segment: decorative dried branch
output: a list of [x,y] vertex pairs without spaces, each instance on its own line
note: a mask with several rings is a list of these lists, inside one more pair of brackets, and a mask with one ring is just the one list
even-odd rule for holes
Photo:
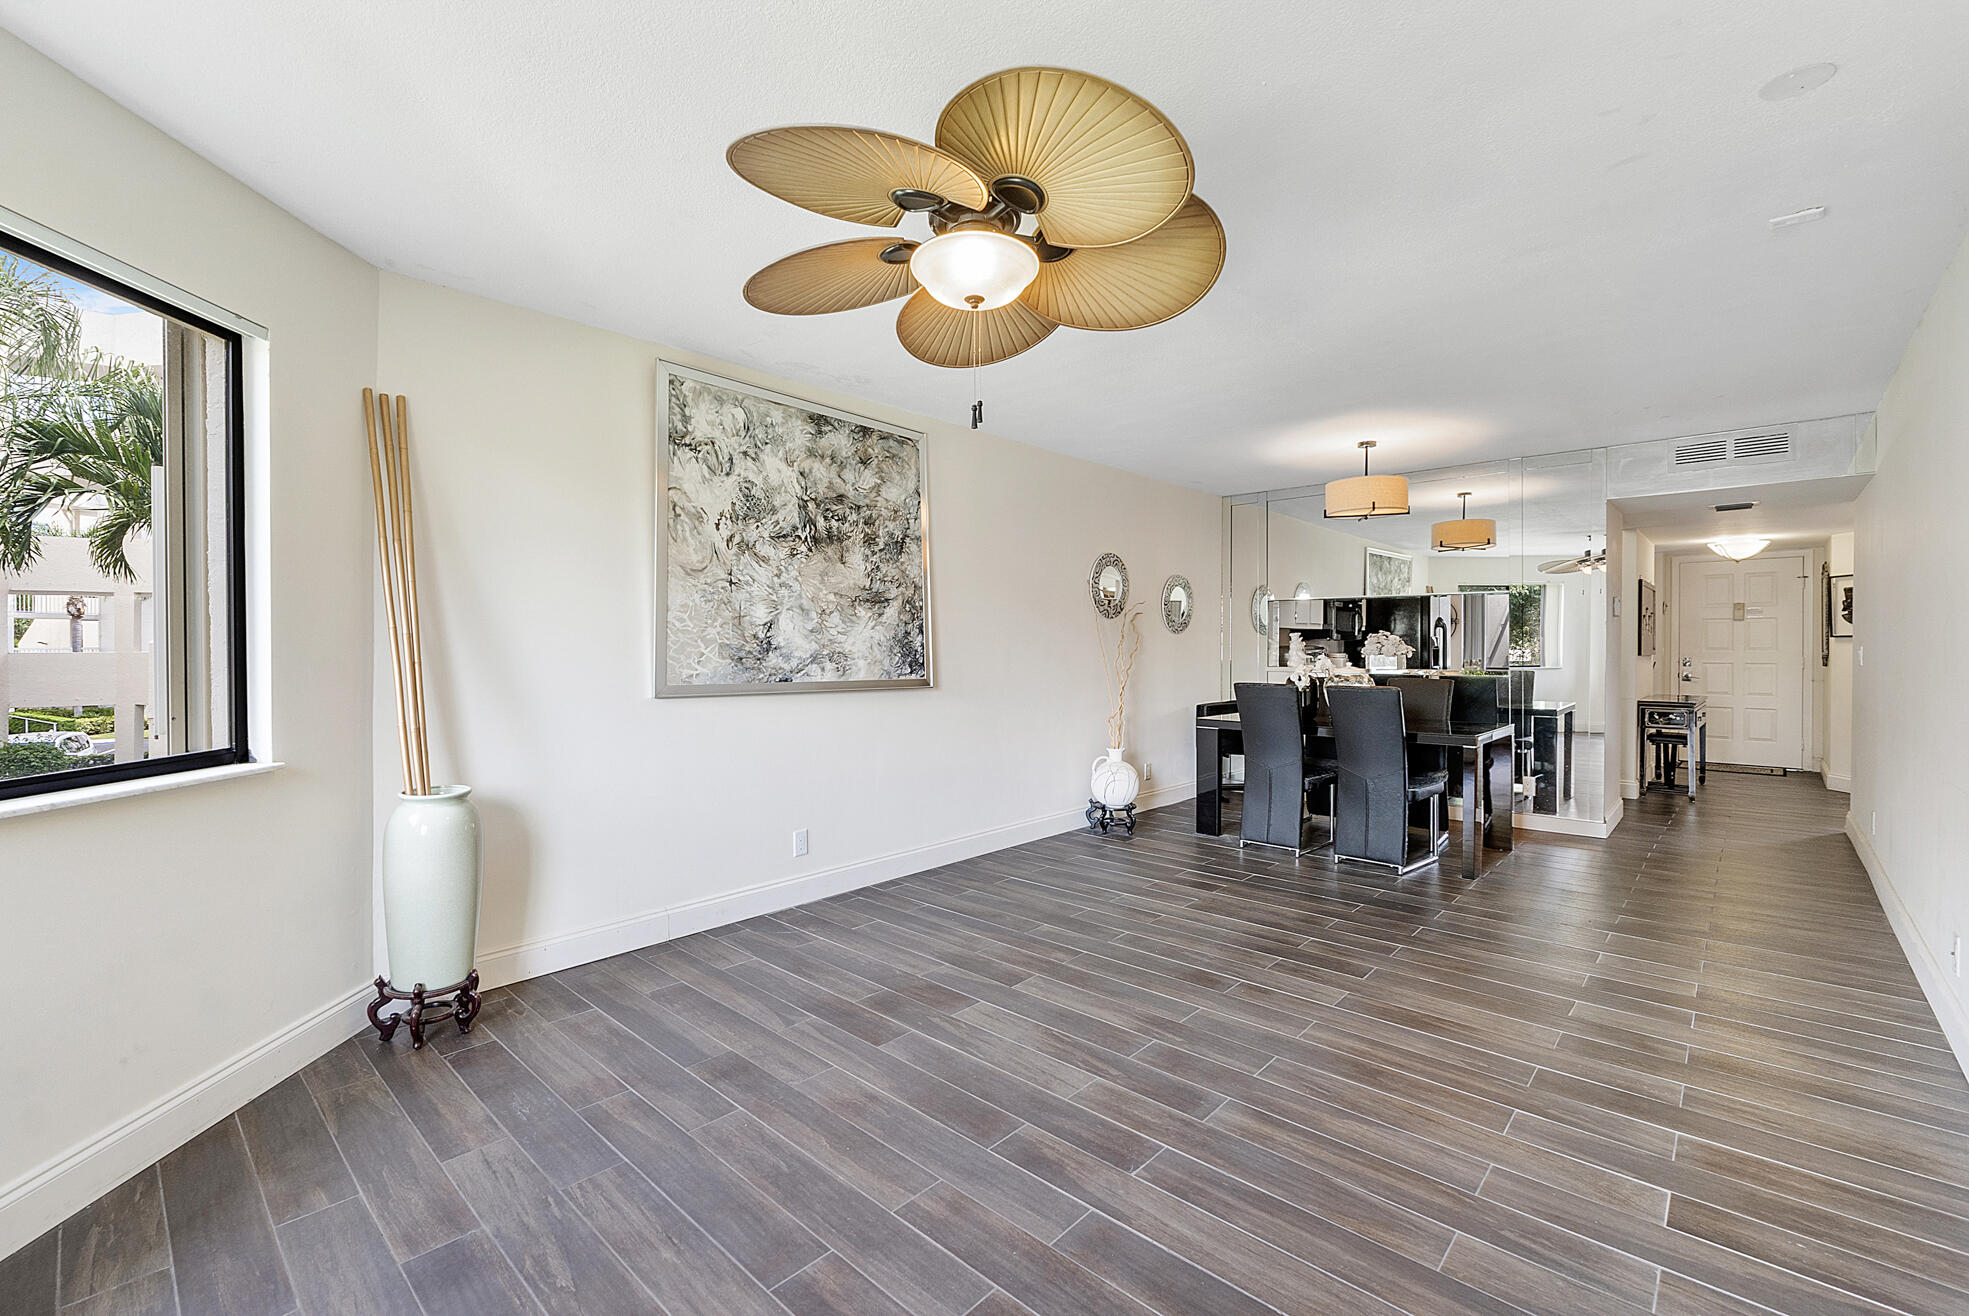
[[377,536],[391,648],[405,794],[431,794],[427,733],[425,727],[421,648],[408,451],[407,402],[399,395],[392,417],[392,398],[364,388],[363,401],[369,452]]
[[1113,620],[1112,645],[1104,631],[1104,619],[1096,615],[1095,624],[1112,710],[1107,720],[1110,747],[1121,747],[1123,735],[1126,693],[1141,643],[1140,619],[1144,607],[1138,604]]

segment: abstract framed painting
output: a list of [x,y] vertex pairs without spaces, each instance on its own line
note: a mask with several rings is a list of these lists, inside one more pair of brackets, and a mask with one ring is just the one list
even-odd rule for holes
[[800,693],[929,687],[933,684],[926,445],[921,433],[660,360],[657,378],[654,687],[657,697]]
[[1407,555],[1370,547],[1365,550],[1364,576],[1364,593],[1370,597],[1382,597],[1408,594],[1413,587],[1413,575],[1414,559]]

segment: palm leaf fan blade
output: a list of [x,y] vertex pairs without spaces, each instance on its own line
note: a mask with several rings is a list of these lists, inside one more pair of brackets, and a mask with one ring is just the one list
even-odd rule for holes
[[993,364],[1022,353],[1050,335],[1057,326],[1016,302],[988,311],[955,310],[938,301],[921,288],[904,305],[898,316],[897,335],[907,351],[928,364],[949,368],[965,368]]
[[802,208],[849,222],[893,228],[905,213],[890,194],[904,188],[928,192],[974,209],[985,205],[985,183],[966,165],[934,147],[898,135],[869,129],[820,125],[799,125],[766,130],[740,139],[727,150],[727,161],[736,173],[759,188]]
[[1021,296],[1021,301],[1043,318],[1075,328],[1102,331],[1138,330],[1170,319],[1191,307],[1210,290],[1222,270],[1225,254],[1224,230],[1211,207],[1192,195],[1167,222],[1139,239],[1115,246],[1077,249],[1059,260],[1043,263],[1032,285]]
[[1137,239],[1166,222],[1190,194],[1195,168],[1186,143],[1170,121],[1145,100],[1107,80],[1072,70],[1031,66],[989,75],[957,94],[940,115],[935,136],[936,146],[990,180],[1011,177],[1031,180],[1045,193],[1040,219],[1050,241],[1073,248],[1109,246]]
[[781,315],[811,315],[857,309],[909,295],[917,286],[906,260],[898,263],[882,260],[882,252],[896,246],[913,247],[883,236],[828,244],[793,253],[756,272],[744,285],[744,299],[756,308]]

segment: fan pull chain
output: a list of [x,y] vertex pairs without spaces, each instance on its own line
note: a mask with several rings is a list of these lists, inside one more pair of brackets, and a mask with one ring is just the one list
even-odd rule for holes
[[965,299],[972,308],[970,327],[971,362],[974,399],[971,409],[971,428],[975,430],[982,426],[984,413],[979,374],[979,356],[978,329],[980,313],[978,309],[983,299],[975,293]]

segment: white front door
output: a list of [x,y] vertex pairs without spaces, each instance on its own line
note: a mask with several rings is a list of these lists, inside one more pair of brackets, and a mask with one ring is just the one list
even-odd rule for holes
[[1677,563],[1673,605],[1677,639],[1677,667],[1671,682],[1674,694],[1700,696],[1707,700],[1708,755],[1711,762],[1803,769],[1805,753],[1805,661],[1803,633],[1808,565],[1803,554],[1767,553],[1739,564],[1718,558],[1688,558]]

